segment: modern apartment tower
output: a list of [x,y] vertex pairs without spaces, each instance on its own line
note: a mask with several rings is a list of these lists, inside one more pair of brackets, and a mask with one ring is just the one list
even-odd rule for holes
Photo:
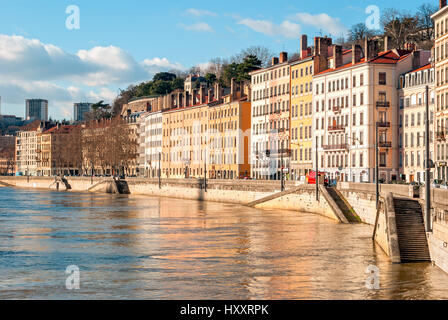
[[85,117],[86,113],[89,113],[91,110],[92,103],[75,103],[74,106],[74,121],[77,122],[82,122],[86,120]]
[[48,121],[48,100],[40,99],[27,99],[26,102],[26,112],[25,116],[26,120],[37,120]]

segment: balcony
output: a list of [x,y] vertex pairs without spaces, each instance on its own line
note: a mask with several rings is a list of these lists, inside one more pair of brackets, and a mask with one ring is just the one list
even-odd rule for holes
[[338,144],[334,145],[324,145],[323,148],[325,150],[348,150],[348,144]]
[[389,108],[390,106],[390,102],[384,101],[377,101],[376,106],[378,108]]
[[387,142],[383,141],[384,142],[378,142],[379,149],[380,148],[390,148],[392,147],[392,143],[391,142]]
[[381,128],[389,128],[391,127],[391,123],[390,122],[386,122],[380,121],[381,122],[377,122],[378,127]]
[[335,125],[331,126],[328,126],[328,131],[345,131],[346,127],[345,125]]

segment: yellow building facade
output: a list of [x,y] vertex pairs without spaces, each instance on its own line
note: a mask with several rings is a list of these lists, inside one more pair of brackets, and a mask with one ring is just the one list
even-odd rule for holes
[[178,179],[183,178],[199,178],[204,177],[205,167],[206,133],[208,129],[208,104],[201,104],[203,105],[172,109],[162,113],[163,124],[162,163],[162,177]]
[[250,172],[249,156],[250,140],[251,116],[251,103],[243,100],[247,100],[246,98],[239,100],[231,101],[230,96],[226,96],[222,104],[209,107],[209,124],[210,128],[208,137],[209,143],[208,176],[213,179],[232,179],[250,177]]
[[313,91],[312,87],[313,79],[313,57],[309,56],[304,58],[299,58],[290,62],[291,67],[290,78],[291,87],[290,91],[291,111],[290,116],[291,130],[290,134],[291,138],[291,180],[303,180],[313,166],[312,149],[313,101]]

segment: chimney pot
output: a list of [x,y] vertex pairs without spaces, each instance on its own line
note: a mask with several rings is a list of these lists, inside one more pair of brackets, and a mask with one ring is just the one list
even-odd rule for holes
[[308,56],[308,40],[307,35],[301,35],[300,42],[300,56],[302,59]]
[[338,45],[334,45],[333,48],[333,54],[334,64],[334,68],[338,68],[338,67],[342,66],[343,62],[342,50],[342,46]]
[[287,52],[281,52],[279,58],[280,56],[279,60],[279,63],[282,63],[287,62],[288,58],[288,56]]

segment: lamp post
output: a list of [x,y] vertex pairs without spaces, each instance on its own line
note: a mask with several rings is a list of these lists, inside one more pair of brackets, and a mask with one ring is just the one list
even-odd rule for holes
[[316,201],[319,202],[319,163],[318,146],[318,138],[316,135],[316,140],[315,144],[316,146],[315,150],[316,154],[316,168],[315,177],[316,191],[315,189],[316,197]]
[[205,149],[204,162],[204,191],[207,192],[207,148]]
[[283,155],[284,149],[283,141],[282,140],[281,147],[281,179],[281,190],[282,192],[285,191],[284,174],[283,175],[284,165],[284,159]]
[[379,146],[378,127],[379,123],[376,120],[375,127],[375,175],[376,195],[376,208],[378,211],[379,207]]
[[161,152],[159,152],[159,160],[158,158],[159,162],[158,175],[158,179],[159,189],[161,189],[161,155],[162,157]]
[[426,163],[425,186],[425,200],[426,222],[426,232],[431,232],[431,211],[430,176],[431,169],[430,156],[430,132],[429,123],[430,119],[429,112],[429,86],[426,86],[426,110],[425,121],[426,141],[425,140],[426,147]]

